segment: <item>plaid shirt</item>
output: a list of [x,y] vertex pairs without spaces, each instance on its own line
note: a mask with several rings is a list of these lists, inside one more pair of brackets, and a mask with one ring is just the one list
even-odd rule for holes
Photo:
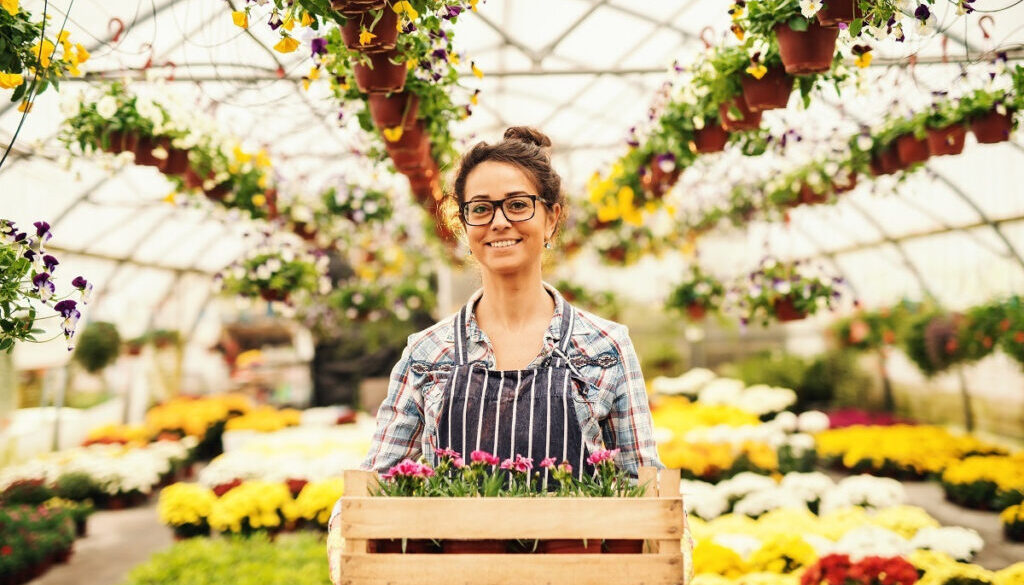
[[[574,383],[586,384],[587,401],[577,402],[576,409],[588,449],[592,452],[602,448],[621,449],[615,463],[635,477],[640,466],[662,467],[657,454],[645,384],[639,362],[625,326],[577,309],[578,317],[574,324],[568,357],[583,379]],[[369,453],[361,467],[378,472],[386,471],[406,457],[415,458],[422,455],[433,463],[434,447],[432,430],[440,413],[441,397],[451,366],[456,363],[453,315],[431,327],[409,337],[407,347],[392,372],[388,395],[377,413],[377,427]],[[484,332],[479,328],[474,312],[470,309],[467,323],[467,360],[495,368],[494,350]],[[545,334],[541,352],[526,368],[533,369],[543,366],[559,342],[563,316],[560,293],[545,283],[545,287],[555,298],[555,312]],[[467,303],[472,308],[483,293],[479,289]]]

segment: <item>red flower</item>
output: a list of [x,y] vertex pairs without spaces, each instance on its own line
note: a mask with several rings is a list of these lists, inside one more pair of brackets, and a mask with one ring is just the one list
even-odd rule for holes
[[3,545],[0,549],[0,556],[7,556],[11,554],[12,554],[13,550],[11,546],[9,545]]
[[844,585],[849,575],[849,570],[851,566],[851,562],[848,555],[844,554],[831,554],[821,558],[819,561],[806,570],[801,579],[801,585],[819,585],[824,582],[830,585]]

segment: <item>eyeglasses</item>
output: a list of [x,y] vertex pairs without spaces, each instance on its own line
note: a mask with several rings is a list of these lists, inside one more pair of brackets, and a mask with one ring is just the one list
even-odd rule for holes
[[467,202],[462,205],[462,215],[465,222],[471,226],[481,226],[490,224],[493,220],[496,208],[500,207],[506,219],[510,222],[522,222],[532,219],[535,214],[537,195],[517,195],[498,201],[481,199]]

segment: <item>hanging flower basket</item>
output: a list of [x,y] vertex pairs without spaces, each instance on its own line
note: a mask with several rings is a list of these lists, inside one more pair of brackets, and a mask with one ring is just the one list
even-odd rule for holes
[[430,159],[430,141],[425,136],[419,148],[403,150],[389,148],[388,153],[393,163],[398,170],[404,174],[409,173],[418,173],[427,166]]
[[305,222],[294,222],[292,225],[292,231],[304,240],[309,241],[315,241],[317,233],[316,226]]
[[135,136],[118,131],[110,131],[107,136],[109,145],[105,150],[114,154],[119,154],[122,152],[134,150],[134,146]]
[[858,6],[858,0],[825,0],[823,7],[815,14],[820,25],[824,27],[837,27],[842,23],[848,24],[857,18],[861,13]]
[[917,138],[912,134],[906,134],[897,138],[896,143],[896,148],[900,162],[905,166],[926,161],[930,156],[927,139],[921,139]]
[[802,184],[797,199],[793,205],[813,205],[825,203],[829,200],[829,194],[828,189],[821,193],[815,192],[813,188],[806,184]]
[[416,150],[420,149],[425,137],[422,124],[416,123],[410,128],[403,130],[401,137],[397,140],[393,141],[389,140],[385,137],[385,145],[389,152],[400,150]]
[[928,142],[928,149],[933,156],[952,155],[960,154],[963,150],[965,142],[966,131],[966,127],[961,124],[955,124],[942,129],[929,129],[927,138]]
[[217,185],[210,189],[205,191],[206,196],[210,199],[216,201],[224,200],[231,192],[231,186],[229,182],[225,182]]
[[1010,112],[1003,114],[993,111],[985,115],[972,121],[971,124],[971,130],[974,134],[978,142],[984,144],[991,144],[1008,141],[1012,125],[1012,120]]
[[836,195],[852,191],[857,185],[857,174],[849,174],[845,179],[842,184],[835,182],[833,184],[833,191]]
[[184,175],[189,169],[189,151],[172,147],[169,139],[162,139],[161,144],[167,151],[168,155],[160,169],[164,174],[173,175]]
[[794,31],[786,24],[780,24],[775,29],[776,37],[779,44],[780,53],[786,72],[792,75],[804,75],[827,72],[831,67],[835,51],[835,45],[839,30],[835,28],[829,28],[823,27],[814,22],[809,22],[807,31]]
[[873,175],[878,176],[892,174],[902,169],[898,156],[893,148],[889,147],[878,152],[871,157],[870,166]]
[[419,104],[419,96],[406,92],[388,94],[371,94],[368,99],[370,115],[378,129],[392,128],[402,125],[405,129],[410,130],[416,126]]
[[[204,179],[190,166],[185,171],[182,178],[186,187],[190,189],[201,189],[204,183]],[[213,177],[212,171],[206,176],[212,179]]]
[[720,124],[716,123],[707,125],[702,129],[696,130],[695,133],[692,146],[697,153],[705,154],[723,151],[729,138],[728,132],[722,128]]
[[[719,105],[719,113],[722,127],[730,132],[756,130],[760,127],[761,119],[761,113],[752,111],[748,106],[742,96],[737,96],[730,100]],[[740,111],[738,116],[734,111],[733,108]]]
[[373,53],[369,55],[370,65],[359,62],[353,64],[353,71],[357,86],[361,92],[371,94],[383,94],[402,91],[404,87],[407,73],[407,67],[405,61],[396,64],[391,61],[399,56],[397,51],[393,50],[381,53]]
[[705,307],[700,304],[694,303],[686,306],[686,312],[691,321],[700,321],[704,319],[707,311]]
[[806,313],[797,309],[794,305],[792,298],[788,297],[783,297],[774,301],[773,306],[776,318],[781,322],[790,322],[805,319]]
[[163,164],[163,161],[153,156],[153,150],[159,146],[158,142],[151,137],[138,136],[136,140],[134,151],[135,155],[135,163],[139,165],[159,167]]
[[669,153],[657,155],[652,158],[646,168],[641,179],[644,187],[654,198],[659,199],[677,182],[682,170],[680,166],[676,164],[675,156]]
[[[374,53],[388,51],[395,47],[398,33],[398,14],[386,6],[382,11],[382,17],[371,30],[373,19],[372,13],[366,12],[351,16],[341,30],[345,45],[351,50],[367,53]],[[376,36],[364,44],[360,44],[360,37],[365,26],[366,31]]]
[[272,301],[283,301],[287,300],[290,292],[273,289],[262,289],[260,292],[260,297],[269,302]]
[[743,90],[743,99],[751,112],[760,112],[775,109],[786,108],[792,92],[795,80],[781,68],[773,67],[760,79],[747,75],[741,75],[741,83]]
[[386,8],[386,0],[332,0],[331,5],[333,9],[348,16],[358,15],[369,10],[374,10]]

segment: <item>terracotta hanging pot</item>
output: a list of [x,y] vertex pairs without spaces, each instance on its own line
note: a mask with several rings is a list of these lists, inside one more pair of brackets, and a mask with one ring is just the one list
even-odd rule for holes
[[1012,129],[1012,119],[1010,113],[1004,114],[1000,114],[996,111],[992,111],[985,115],[972,121],[971,124],[971,130],[974,134],[978,142],[984,144],[990,144],[1008,141],[1010,133]]
[[[382,9],[382,18],[370,30],[374,17],[371,12],[365,12],[349,17],[346,24],[342,28],[342,36],[348,49],[366,53],[374,53],[388,51],[395,47],[398,33],[398,14],[388,6]],[[359,39],[364,25],[370,33],[375,35],[366,45],[360,44]]]
[[776,26],[775,31],[780,50],[780,55],[787,73],[794,75],[804,75],[827,72],[831,67],[835,51],[835,44],[839,32],[837,28],[825,28],[813,21],[808,23],[807,31],[794,31],[786,23]]
[[385,137],[384,141],[386,147],[389,152],[400,150],[415,150],[420,149],[425,136],[422,124],[418,123],[412,127],[403,130],[401,137],[395,141],[390,141]]
[[507,550],[507,543],[503,540],[444,540],[442,543],[442,553],[447,554],[504,554]]
[[900,162],[905,166],[926,161],[930,156],[927,139],[918,139],[912,134],[906,134],[897,138],[896,143],[896,148]]
[[[720,104],[719,109],[721,124],[724,129],[730,132],[755,130],[760,127],[761,119],[761,113],[752,111],[748,106],[742,96],[737,96],[724,103]],[[734,113],[733,106],[739,111],[739,114]]]
[[[192,189],[198,189],[203,187],[204,180],[190,165],[183,174],[183,180],[187,188]],[[207,178],[213,178],[213,173],[211,172],[207,174]]]
[[127,150],[132,150],[134,146],[133,144],[126,145],[126,141],[127,135],[120,131],[110,131],[107,135],[109,146],[103,149],[114,154],[119,154]]
[[612,554],[640,554],[643,552],[644,540],[616,539],[608,539],[604,541],[603,549],[605,553]]
[[963,124],[954,124],[942,129],[929,129],[927,138],[929,151],[933,156],[952,155],[960,154],[963,150],[965,142],[966,128]]
[[135,156],[135,164],[140,165],[158,167],[162,165],[163,161],[153,156],[153,150],[159,146],[158,142],[151,137],[138,136],[136,142],[134,150]]
[[216,201],[224,200],[231,192],[231,186],[229,182],[225,182],[217,185],[212,188],[205,191],[205,195],[210,199]]
[[331,0],[331,5],[333,9],[346,15],[357,15],[370,10],[382,9],[386,7],[386,0]]
[[829,197],[829,193],[827,189],[822,193],[815,192],[813,188],[806,184],[802,184],[796,200],[791,205],[814,205],[827,202]]
[[806,313],[795,308],[793,301],[790,297],[784,297],[776,300],[773,304],[776,317],[780,322],[787,322],[801,320],[807,316]]
[[857,0],[824,0],[823,7],[816,13],[816,17],[820,25],[826,27],[837,27],[842,23],[851,23],[860,13]]
[[267,301],[285,301],[289,296],[289,292],[273,289],[260,289],[260,297]]
[[405,61],[396,64],[391,61],[399,56],[397,51],[392,50],[386,52],[369,54],[370,64],[354,63],[353,68],[354,76],[359,90],[364,93],[375,94],[383,94],[402,91],[406,82],[407,68]]
[[693,146],[694,150],[698,153],[705,154],[723,151],[729,138],[728,132],[717,123],[712,124],[708,123],[704,128],[695,131]]
[[876,176],[891,174],[901,169],[897,154],[891,146],[888,148],[882,149],[873,155],[870,162],[870,166],[872,173]]
[[376,94],[371,94],[368,99],[370,113],[375,125],[378,129],[391,128],[402,125],[407,129],[413,129],[417,123],[419,100],[417,95],[406,92],[401,92],[388,95]]
[[171,147],[168,139],[166,148],[168,152],[168,156],[165,160],[161,170],[164,174],[171,175],[184,175],[189,168],[189,151]]
[[678,165],[673,164],[672,169],[668,171],[664,170],[657,156],[650,161],[642,178],[642,182],[646,190],[656,199],[663,197],[666,192],[670,190],[678,180],[682,170]]
[[602,539],[598,538],[585,540],[578,539],[559,539],[545,540],[540,542],[538,548],[542,554],[601,554],[601,549]]
[[851,174],[846,179],[842,185],[841,185],[836,182],[833,183],[833,191],[835,195],[852,191],[857,185],[858,180],[856,174]]
[[741,75],[741,83],[743,90],[743,99],[750,110],[754,112],[758,112],[775,109],[786,108],[796,80],[786,73],[783,68],[773,67],[759,80],[747,74]]
[[686,306],[686,311],[689,318],[694,321],[699,321],[705,318],[706,314],[706,309],[702,304],[693,303]]
[[398,150],[388,149],[388,153],[393,163],[398,170],[403,173],[417,173],[428,165],[428,160],[430,157],[430,140],[424,139],[419,148],[404,150]]

